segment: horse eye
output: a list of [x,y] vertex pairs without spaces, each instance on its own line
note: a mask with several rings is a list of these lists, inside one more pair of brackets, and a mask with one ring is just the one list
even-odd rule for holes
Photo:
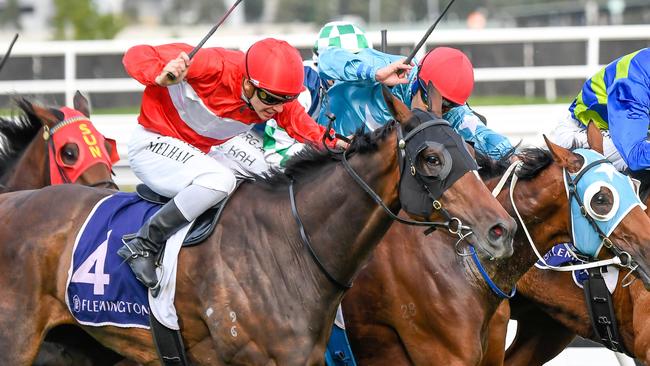
[[596,215],[605,216],[609,214],[613,209],[613,193],[609,188],[605,187],[601,187],[599,191],[594,194],[589,201],[589,204],[591,208]]
[[435,165],[440,164],[440,159],[436,156],[432,156],[434,155],[426,157],[426,162],[429,164]]
[[69,164],[69,165],[73,164],[77,161],[79,153],[78,152],[78,148],[76,144],[66,144],[60,151],[61,158],[64,164]]

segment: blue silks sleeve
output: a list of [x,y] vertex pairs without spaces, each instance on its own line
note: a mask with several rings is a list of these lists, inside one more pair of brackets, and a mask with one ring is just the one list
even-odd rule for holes
[[461,136],[465,140],[473,143],[476,150],[494,159],[500,159],[509,153],[513,148],[510,142],[505,136],[501,135],[490,129],[479,119],[467,105],[463,105],[452,109],[444,114],[443,118],[448,121],[452,126]]
[[649,111],[650,105],[649,96],[650,92],[647,87],[628,78],[615,80],[608,91],[607,110],[610,135],[614,144],[631,170],[635,171],[650,168],[650,143],[647,139],[649,126]]
[[320,77],[327,80],[350,81],[364,81],[375,82],[375,75],[378,69],[387,65],[381,58],[376,56],[372,52],[362,51],[358,53],[353,53],[340,48],[331,47],[326,49],[319,55],[318,62],[318,68]]

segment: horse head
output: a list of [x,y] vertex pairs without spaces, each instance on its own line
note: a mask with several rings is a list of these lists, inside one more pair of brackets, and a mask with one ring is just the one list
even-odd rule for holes
[[419,220],[446,220],[450,225],[448,230],[459,237],[457,244],[464,239],[482,249],[494,258],[502,258],[510,256],[513,251],[512,242],[517,226],[515,222],[490,193],[478,176],[476,163],[465,143],[446,121],[440,118],[442,99],[431,83],[428,88],[429,101],[427,111],[417,108],[410,110],[404,104],[384,88],[384,98],[392,114],[399,123],[398,134],[398,157],[400,170],[399,197],[402,209],[410,216]]
[[638,185],[630,178],[617,171],[602,154],[602,135],[594,124],[590,123],[588,127],[588,145],[594,150],[578,149],[571,151],[554,144],[544,137],[554,160],[563,168],[566,190],[570,204],[569,228],[574,244],[583,254],[596,258],[600,258],[612,254],[620,260],[620,265],[627,268],[643,281],[644,286],[650,291],[650,280],[649,273],[650,253],[648,239],[650,235],[650,219],[644,211],[646,207],[638,198]]
[[[117,187],[112,180],[112,166],[119,158],[114,140],[106,138],[98,132],[90,120],[88,100],[78,91],[74,98],[74,109],[65,107],[57,109],[44,107],[22,98],[16,102],[24,115],[18,122],[3,119],[0,131],[11,142],[2,162],[4,173],[3,181],[9,190],[39,188],[49,184],[72,183],[94,186]],[[41,135],[43,139],[35,137]]]

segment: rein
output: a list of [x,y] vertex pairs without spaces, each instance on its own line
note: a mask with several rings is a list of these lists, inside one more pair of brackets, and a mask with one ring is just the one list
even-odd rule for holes
[[[451,216],[438,200],[434,198],[426,185],[422,182],[419,172],[413,169],[412,173],[424,187],[432,201],[433,208],[441,214],[447,220],[443,222],[433,221],[417,221],[400,217],[391,211],[382,199],[356,172],[350,164],[347,157],[348,150],[340,152],[329,149],[325,142],[327,138],[332,139],[331,126],[334,118],[331,118],[322,141],[328,152],[341,156],[341,162],[348,173],[353,179],[385,212],[393,220],[407,225],[420,226],[428,226],[425,235],[441,227],[446,229],[450,234],[458,236],[457,244],[471,234],[471,228],[464,225],[459,218]],[[289,193],[292,212],[300,231],[302,242],[319,268],[332,283],[344,290],[351,288],[353,279],[346,283],[335,278],[318,257],[305,230],[304,225],[300,217],[295,200],[294,185],[293,178],[289,185]],[[406,154],[404,150],[410,138],[429,127],[448,123],[441,120],[432,120],[419,125],[403,137],[401,127],[398,123],[397,128],[398,141],[397,154],[399,160],[398,167],[401,175],[406,159]],[[463,233],[464,229],[468,233]]]
[[[512,207],[515,212],[523,230],[533,251],[536,255],[543,266],[541,269],[548,269],[556,271],[571,271],[599,267],[609,265],[618,265],[631,269],[630,273],[637,269],[636,266],[631,266],[632,259],[630,254],[617,248],[612,242],[598,227],[591,216],[587,214],[584,215],[602,240],[602,244],[613,252],[615,257],[605,260],[601,260],[578,265],[556,266],[551,265],[546,262],[539,252],[515,203],[514,196],[514,191],[518,178],[516,174],[513,174],[516,170],[523,162],[517,161],[510,166],[495,188],[492,193],[496,197],[503,188],[509,177],[512,176],[509,195]],[[596,165],[604,163],[610,163],[606,160],[597,160],[586,166],[576,177],[576,179],[571,179],[566,169],[562,169],[570,188],[568,197],[570,203],[572,197],[576,199],[580,207],[581,211],[586,213],[583,203],[576,191],[576,186],[578,181],[583,175],[587,171]],[[623,262],[620,257],[626,257]]]
[[311,243],[311,241],[305,230],[304,225],[300,217],[295,200],[294,185],[294,180],[292,179],[289,185],[289,194],[292,213],[298,226],[303,243],[308,250],[312,258],[319,268],[329,280],[340,288],[344,290],[350,289],[352,286],[352,281],[344,284],[343,282],[338,280],[328,271],[315,252]]

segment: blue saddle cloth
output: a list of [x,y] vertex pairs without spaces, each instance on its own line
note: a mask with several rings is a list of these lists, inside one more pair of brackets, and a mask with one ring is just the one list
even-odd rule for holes
[[[578,251],[576,247],[571,243],[556,244],[548,253],[546,253],[543,257],[546,263],[553,266],[559,266],[567,264],[582,264],[586,262],[575,255]],[[588,279],[588,271],[585,269],[582,270],[572,271],[573,279],[577,286],[582,287],[583,282]],[[535,265],[539,268],[543,268],[543,263],[538,260]]]
[[130,327],[149,328],[149,307],[147,289],[135,278],[128,265],[115,253],[122,245],[122,235],[137,232],[144,222],[162,206],[142,200],[134,193],[119,192],[100,201],[94,208],[77,236],[72,255],[72,261],[68,276],[66,299],[69,309],[79,323],[92,326],[112,325],[120,327]]

